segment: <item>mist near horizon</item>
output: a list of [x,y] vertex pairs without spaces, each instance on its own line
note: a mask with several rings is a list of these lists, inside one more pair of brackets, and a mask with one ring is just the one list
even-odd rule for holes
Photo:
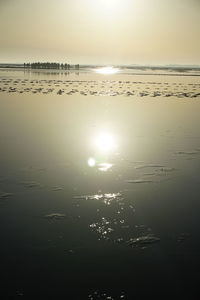
[[200,45],[199,36],[200,20],[199,16],[200,6],[200,1],[176,0],[172,1],[156,0],[149,1],[145,0],[73,0],[55,2],[55,0],[33,1],[18,0],[20,1],[0,1],[0,62],[21,63],[25,61],[66,61],[70,63],[93,64],[200,64]]

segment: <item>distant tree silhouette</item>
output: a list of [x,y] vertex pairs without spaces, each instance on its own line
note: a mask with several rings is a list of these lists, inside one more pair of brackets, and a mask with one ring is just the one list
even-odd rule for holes
[[63,63],[49,62],[35,62],[31,63],[24,63],[24,68],[39,69],[49,69],[66,70],[70,70],[72,68],[77,70],[80,67],[79,64],[72,66],[71,65],[67,63]]

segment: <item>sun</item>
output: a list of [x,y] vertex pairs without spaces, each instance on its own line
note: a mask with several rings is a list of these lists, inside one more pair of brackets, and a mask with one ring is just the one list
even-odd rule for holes
[[123,6],[123,1],[126,1],[124,0],[103,0],[95,1],[93,0],[95,3],[96,8],[98,9],[99,13],[103,13],[104,12],[105,14],[109,14],[110,18],[114,13],[114,15],[120,13],[121,10],[124,5]]
[[101,1],[105,6],[112,7],[116,5],[116,2],[119,2],[116,0],[101,0]]
[[100,22],[101,25],[104,26],[108,23],[113,25],[118,24],[119,20],[123,20],[125,18],[126,20],[127,13],[130,13],[130,2],[134,0],[86,0],[88,1],[90,15],[93,19],[94,17],[94,22]]
[[122,3],[124,0],[123,1],[119,0],[100,0],[102,7],[105,7],[103,8],[111,12],[116,12],[120,11],[120,7],[122,6]]

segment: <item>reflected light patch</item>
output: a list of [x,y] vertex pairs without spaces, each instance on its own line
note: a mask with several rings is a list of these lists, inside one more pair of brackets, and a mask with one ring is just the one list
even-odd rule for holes
[[119,69],[118,68],[110,67],[101,67],[103,68],[99,68],[94,71],[99,74],[110,75],[115,74],[119,72]]
[[102,163],[98,165],[100,167],[98,169],[103,172],[107,172],[108,170],[112,168],[113,164],[107,163]]
[[96,160],[95,159],[91,157],[91,158],[88,159],[88,166],[90,167],[94,167],[96,164]]
[[115,146],[115,144],[113,136],[107,133],[103,133],[101,134],[96,138],[95,143],[96,146],[99,151],[104,152],[109,152],[113,150],[114,150]]

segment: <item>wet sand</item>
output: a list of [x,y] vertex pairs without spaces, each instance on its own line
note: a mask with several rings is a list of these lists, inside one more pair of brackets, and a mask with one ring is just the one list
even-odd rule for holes
[[193,98],[200,97],[200,83],[177,83],[175,82],[171,83],[158,81],[152,82],[154,81],[133,81],[111,80],[56,80],[18,79],[12,79],[2,78],[1,81],[0,92],[9,93],[17,93],[50,94],[65,95],[69,96],[74,95],[91,96],[114,96],[137,97],[158,97]]

